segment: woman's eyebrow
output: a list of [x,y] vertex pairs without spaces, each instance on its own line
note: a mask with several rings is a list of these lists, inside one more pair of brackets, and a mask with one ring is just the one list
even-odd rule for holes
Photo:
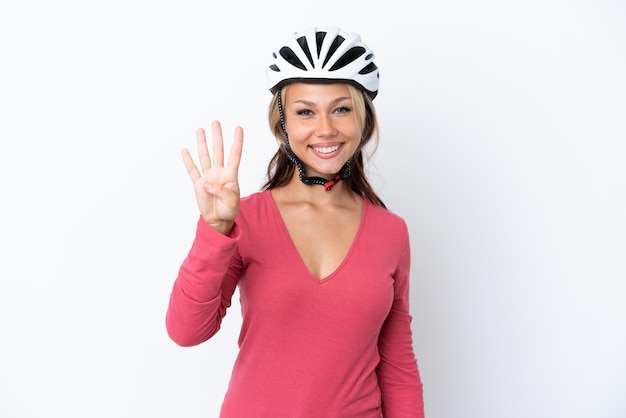
[[[347,96],[343,97],[339,97],[335,99],[330,102],[331,105],[335,105],[345,100],[350,100],[351,98]],[[303,104],[307,106],[314,106],[315,104],[316,103],[307,100],[301,99],[303,100],[297,100],[293,102]]]

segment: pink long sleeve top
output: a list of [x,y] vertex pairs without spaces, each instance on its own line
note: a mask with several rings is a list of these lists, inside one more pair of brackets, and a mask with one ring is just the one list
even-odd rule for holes
[[238,353],[227,392],[223,402],[220,418],[424,418],[424,412],[421,381],[413,348],[409,307],[409,283],[410,249],[406,224],[399,216],[364,199],[361,223],[350,250],[340,266],[329,276],[319,279],[309,272],[293,244],[270,191],[253,194],[241,200],[240,212],[229,236],[218,233],[200,218],[192,247],[182,265],[172,290],[166,321],[168,333],[177,344],[184,346],[197,345],[211,338],[219,329],[235,289],[239,285],[242,319]]

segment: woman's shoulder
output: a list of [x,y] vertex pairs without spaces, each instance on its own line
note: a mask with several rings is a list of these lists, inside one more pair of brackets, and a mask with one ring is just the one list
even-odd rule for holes
[[406,222],[402,216],[384,207],[375,204],[367,199],[364,199],[364,208],[365,212],[362,227],[362,232],[364,239],[371,243],[375,244],[381,253],[393,257],[391,254],[400,254],[409,241],[409,230]]
[[261,218],[268,216],[272,210],[273,201],[269,190],[255,192],[240,199],[240,211],[238,216],[240,220],[248,219],[249,220]]
[[392,225],[406,230],[406,221],[402,216],[395,212],[387,208],[385,208],[374,203],[368,199],[364,197],[364,207],[367,212],[367,217],[379,223],[383,223],[388,225]]
[[258,191],[250,194],[241,198],[240,202],[240,206],[243,207],[258,206],[266,203],[271,196],[269,190],[264,190],[262,191]]

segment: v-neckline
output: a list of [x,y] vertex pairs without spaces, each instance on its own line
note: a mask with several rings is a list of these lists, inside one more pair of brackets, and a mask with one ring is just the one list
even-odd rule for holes
[[358,228],[347,252],[343,259],[335,269],[325,277],[319,278],[312,273],[311,272],[304,261],[293,240],[272,193],[269,189],[267,193],[271,202],[272,208],[283,233],[290,244],[289,246],[295,257],[308,278],[319,284],[325,283],[329,281],[338,274],[349,260],[360,238],[365,221],[366,214],[368,206],[366,198],[362,198],[361,218],[360,219]]

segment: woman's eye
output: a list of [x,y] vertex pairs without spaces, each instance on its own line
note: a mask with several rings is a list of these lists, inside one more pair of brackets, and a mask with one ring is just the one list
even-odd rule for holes
[[297,110],[297,114],[303,116],[309,116],[313,113],[309,110],[307,109]]
[[351,111],[351,108],[347,107],[341,107],[335,110],[336,113],[347,113]]

